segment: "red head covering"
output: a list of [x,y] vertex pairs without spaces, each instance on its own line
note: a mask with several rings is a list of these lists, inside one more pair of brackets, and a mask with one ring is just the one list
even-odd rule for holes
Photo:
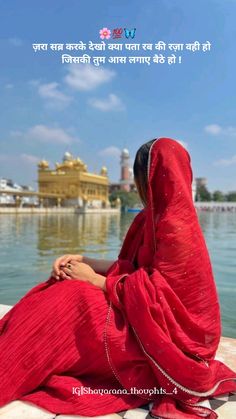
[[[190,155],[178,141],[167,138],[154,140],[149,152],[147,172],[148,178],[147,205],[135,218],[128,231],[116,262],[111,266],[107,273],[106,287],[115,315],[108,328],[110,339],[108,339],[110,361],[114,369],[119,363],[119,349],[113,348],[112,329],[115,330],[120,311],[125,316],[126,340],[129,333],[134,333],[136,340],[153,371],[156,378],[156,386],[165,386],[171,393],[171,388],[177,388],[177,394],[157,400],[155,413],[163,417],[185,417],[181,410],[181,416],[175,416],[177,407],[173,403],[173,398],[184,405],[184,409],[190,409],[193,415],[188,417],[198,417],[194,407],[186,404],[204,398],[230,391],[236,391],[236,374],[221,362],[214,360],[221,334],[220,307],[209,256],[192,197],[192,173]],[[125,387],[129,387],[131,381],[134,386],[138,385],[134,378],[130,364],[132,380],[128,382],[121,370],[116,372]],[[165,416],[162,411],[167,409],[167,403],[172,416]],[[148,389],[148,382],[141,382],[140,387]]]

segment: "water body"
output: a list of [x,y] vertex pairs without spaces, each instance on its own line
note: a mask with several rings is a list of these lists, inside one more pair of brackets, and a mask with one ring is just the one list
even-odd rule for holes
[[[38,283],[48,279],[53,262],[57,257],[67,253],[85,254],[91,257],[115,260],[121,247],[125,234],[135,215],[131,213],[124,214],[97,214],[75,215],[70,214],[36,215],[0,215],[0,267],[1,271],[0,282],[0,304],[14,305],[28,290]],[[210,253],[216,284],[220,298],[223,335],[236,338],[236,330],[235,326],[236,312],[236,213],[221,213],[199,212],[199,219],[207,244]]]

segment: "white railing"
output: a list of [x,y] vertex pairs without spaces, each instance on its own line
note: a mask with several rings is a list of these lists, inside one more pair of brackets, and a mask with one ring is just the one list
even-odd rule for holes
[[203,210],[218,211],[236,211],[236,202],[212,202],[214,201],[204,202],[198,201],[193,203],[197,209]]

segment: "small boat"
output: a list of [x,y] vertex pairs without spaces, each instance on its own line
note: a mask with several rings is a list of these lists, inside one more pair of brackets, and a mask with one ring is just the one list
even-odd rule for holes
[[129,208],[128,207],[127,212],[139,212],[142,210],[139,208]]
[[143,209],[142,208],[136,207],[132,208],[128,208],[127,207],[126,212],[139,212]]

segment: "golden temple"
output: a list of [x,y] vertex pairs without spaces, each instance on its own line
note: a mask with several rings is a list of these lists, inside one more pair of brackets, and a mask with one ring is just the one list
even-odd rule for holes
[[89,207],[94,208],[106,208],[110,206],[108,197],[109,191],[109,183],[107,169],[104,165],[100,170],[100,174],[90,173],[87,170],[87,166],[79,157],[75,158],[69,152],[65,152],[62,163],[55,163],[55,169],[49,169],[49,163],[45,160],[40,161],[38,165],[38,189],[40,193],[51,195],[47,200],[48,205],[77,206],[81,208]]

